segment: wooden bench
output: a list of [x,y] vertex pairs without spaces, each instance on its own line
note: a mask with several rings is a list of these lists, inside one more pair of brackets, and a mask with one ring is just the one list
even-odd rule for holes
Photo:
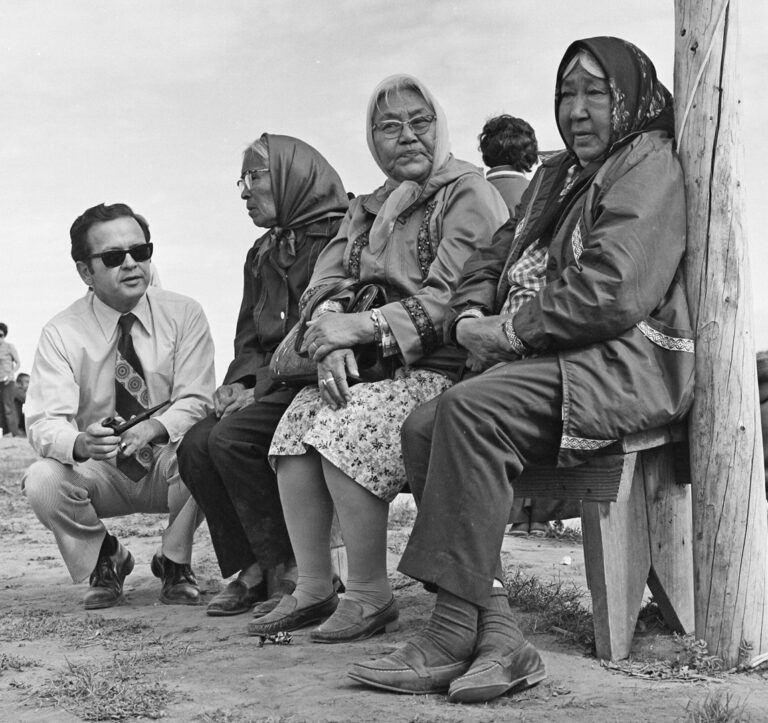
[[[573,468],[530,467],[513,483],[516,496],[580,501],[583,545],[587,583],[591,593],[597,657],[604,659],[623,659],[629,654],[646,584],[650,589],[667,624],[677,632],[686,633],[694,631],[692,519],[687,437],[685,425],[674,425],[632,435],[600,451],[585,464]],[[342,580],[346,579],[346,549],[335,522],[331,542],[334,565]]]
[[580,500],[583,544],[587,583],[591,592],[597,657],[612,660],[626,658],[629,654],[646,584],[650,589],[667,624],[679,633],[693,632],[694,626],[691,492],[686,429],[682,424],[631,435],[595,455],[587,464],[572,468],[528,468],[514,484],[515,494],[520,496]]

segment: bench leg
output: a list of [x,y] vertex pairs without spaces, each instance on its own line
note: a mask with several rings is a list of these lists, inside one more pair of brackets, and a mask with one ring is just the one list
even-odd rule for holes
[[691,485],[677,483],[685,480],[676,480],[673,450],[668,446],[642,452],[641,466],[644,479],[650,541],[651,566],[648,585],[667,624],[675,631],[681,633],[693,632],[695,623],[693,585]]
[[651,563],[648,530],[642,474],[636,474],[637,452],[625,456],[619,495],[616,502],[582,502],[582,530],[586,575],[592,599],[597,657],[604,659],[620,659],[628,657]]

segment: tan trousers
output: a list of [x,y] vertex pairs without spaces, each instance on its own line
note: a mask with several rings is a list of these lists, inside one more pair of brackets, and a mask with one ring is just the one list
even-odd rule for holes
[[22,489],[40,522],[52,532],[73,581],[78,582],[87,578],[95,567],[106,529],[101,519],[135,513],[169,513],[169,523],[162,536],[161,552],[177,563],[190,563],[194,532],[204,518],[179,475],[175,443],[156,448],[154,462],[147,476],[139,482],[134,482],[119,471],[111,462],[90,460],[73,467],[49,458],[38,460],[29,467],[22,480]]

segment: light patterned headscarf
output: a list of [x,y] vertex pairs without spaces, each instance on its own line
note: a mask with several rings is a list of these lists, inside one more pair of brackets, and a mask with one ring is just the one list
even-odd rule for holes
[[429,176],[422,184],[410,180],[398,181],[389,176],[385,186],[388,195],[371,228],[369,242],[372,249],[381,248],[392,233],[398,217],[415,203],[430,190],[430,182],[450,158],[450,145],[446,118],[443,109],[425,85],[411,75],[397,74],[386,78],[376,86],[369,101],[366,117],[366,137],[369,149],[378,166],[387,174],[387,171],[377,154],[373,138],[373,118],[382,100],[401,90],[412,90],[420,94],[436,117],[436,130],[432,166]]

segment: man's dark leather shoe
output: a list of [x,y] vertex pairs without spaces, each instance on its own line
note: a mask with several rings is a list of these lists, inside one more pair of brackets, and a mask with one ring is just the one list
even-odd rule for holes
[[89,580],[90,588],[84,597],[84,609],[97,609],[110,607],[115,605],[123,600],[123,584],[125,579],[132,571],[134,567],[134,559],[130,552],[119,543],[117,552],[112,556],[100,555]]
[[335,591],[327,598],[315,604],[302,608],[298,608],[296,598],[285,594],[273,611],[249,624],[247,629],[250,635],[262,636],[275,634],[279,632],[290,632],[322,621],[332,615],[338,605],[339,599]]
[[267,582],[264,580],[252,587],[248,587],[239,578],[229,584],[209,601],[206,612],[210,616],[230,616],[248,612],[257,602],[265,600],[267,591]]
[[198,583],[189,563],[177,563],[161,554],[154,554],[151,564],[151,570],[154,576],[162,579],[162,586],[160,599],[164,604],[197,605],[200,599],[200,591]]

